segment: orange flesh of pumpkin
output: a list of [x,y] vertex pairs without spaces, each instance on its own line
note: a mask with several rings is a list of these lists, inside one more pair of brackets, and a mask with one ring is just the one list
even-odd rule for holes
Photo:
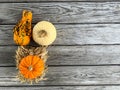
[[22,18],[17,24],[14,28],[13,33],[14,34],[13,37],[14,40],[17,45],[21,45],[21,46],[29,44],[31,35],[31,28],[32,16],[32,12],[25,10],[23,12]]
[[[18,68],[19,68],[20,72],[25,78],[29,79],[33,79],[39,77],[37,76],[41,76],[45,68],[45,66],[44,61],[37,56],[30,55],[28,56],[27,56],[21,60],[21,61]],[[30,71],[29,68],[31,65],[32,67],[32,68]]]

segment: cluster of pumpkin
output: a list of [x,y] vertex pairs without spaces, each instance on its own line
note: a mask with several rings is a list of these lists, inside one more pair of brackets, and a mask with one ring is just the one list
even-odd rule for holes
[[[17,24],[14,28],[13,33],[14,36],[13,37],[15,43],[20,46],[23,47],[29,44],[30,43],[31,37],[32,37],[35,42],[42,46],[47,46],[53,43],[56,38],[56,30],[54,26],[54,25],[47,21],[44,21],[38,22],[34,27],[32,31],[32,12],[27,10],[23,10],[22,17],[22,18]],[[22,58],[19,62],[18,68],[21,75],[25,78],[29,80],[32,80],[36,78],[41,76],[43,71],[44,71],[45,67],[44,59],[43,61],[42,58],[36,55],[31,54],[29,55],[28,55]]]
[[31,35],[33,36],[33,40],[37,43],[41,45],[49,45],[53,43],[53,42],[56,38],[56,30],[54,26],[54,25],[47,21],[43,21],[39,22],[35,25],[33,29],[33,34],[31,28],[32,27],[31,22],[32,24],[32,12],[30,11],[24,10],[23,13],[22,18],[17,24],[14,28],[13,33],[14,31],[14,40],[17,45],[23,45],[21,46],[26,45],[28,45],[30,42]]

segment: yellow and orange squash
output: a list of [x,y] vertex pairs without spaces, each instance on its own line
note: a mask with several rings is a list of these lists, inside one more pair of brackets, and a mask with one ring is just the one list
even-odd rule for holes
[[22,17],[22,18],[17,24],[14,28],[13,32],[13,36],[14,42],[18,45],[22,46],[27,45],[30,43],[31,32],[31,28],[32,16],[32,12],[27,10],[23,10]]

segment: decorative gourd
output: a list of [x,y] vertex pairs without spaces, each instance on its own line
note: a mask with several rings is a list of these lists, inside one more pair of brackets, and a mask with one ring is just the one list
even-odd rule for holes
[[40,45],[49,45],[53,43],[56,38],[56,30],[53,24],[47,21],[43,21],[39,22],[34,26],[33,31],[33,40]]
[[23,76],[24,77],[28,79],[34,79],[42,75],[45,68],[45,65],[43,60],[37,56],[35,55],[29,55],[25,57],[21,60],[21,61],[19,65],[19,67],[18,67],[20,72]]
[[14,37],[13,35],[14,41],[17,45],[21,45],[21,46],[29,44],[31,35],[31,28],[32,16],[32,12],[31,11],[23,10],[23,13],[22,18],[17,24],[14,28],[13,33]]

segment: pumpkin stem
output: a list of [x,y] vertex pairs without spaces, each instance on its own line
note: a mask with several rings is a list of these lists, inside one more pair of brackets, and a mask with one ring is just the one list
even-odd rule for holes
[[29,71],[32,71],[33,69],[32,65],[31,67],[30,65],[28,68]]
[[39,37],[41,38],[46,36],[47,34],[48,33],[44,30],[42,30],[38,32]]

